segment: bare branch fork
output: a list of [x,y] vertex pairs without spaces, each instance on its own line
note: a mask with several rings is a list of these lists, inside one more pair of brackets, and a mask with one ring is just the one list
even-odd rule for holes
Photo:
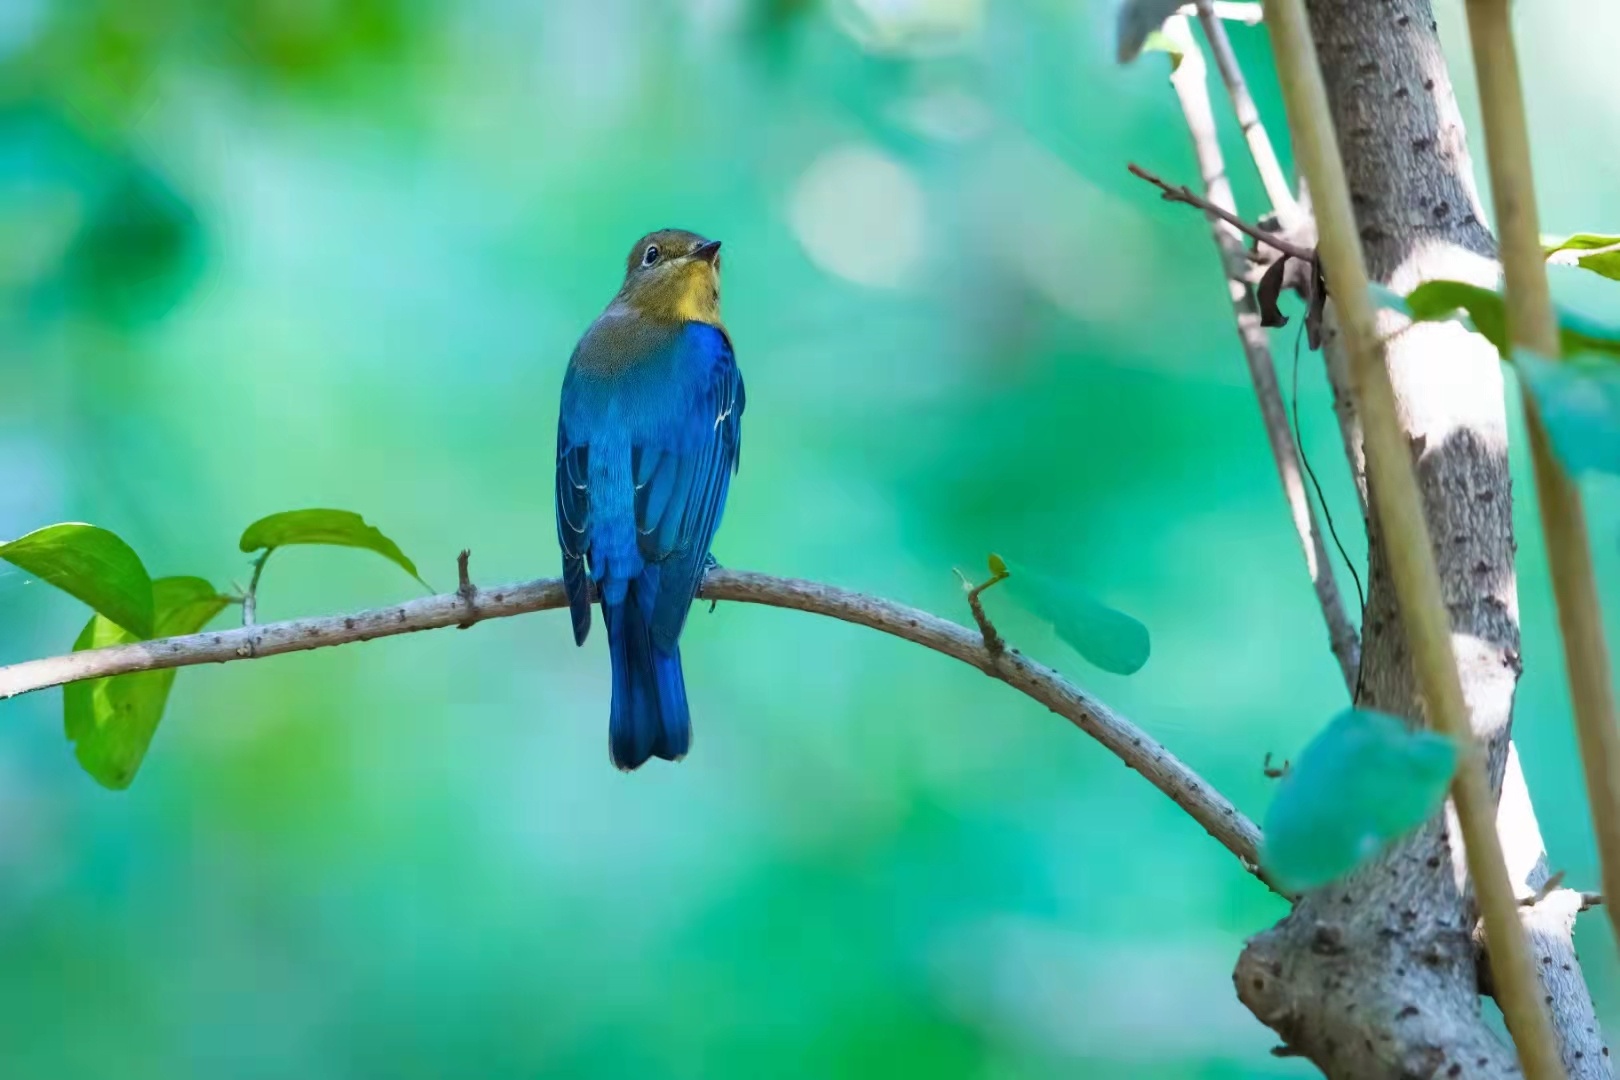
[[[1184,18],[1176,18],[1165,25],[1184,53],[1181,62],[1174,66],[1169,80],[1180,104],[1199,167],[1206,197],[1198,198],[1186,186],[1174,187],[1134,164],[1129,171],[1159,188],[1166,199],[1205,209],[1213,241],[1222,256],[1234,318],[1269,445],[1328,633],[1330,646],[1352,699],[1357,696],[1360,660],[1360,638],[1347,613],[1318,517],[1305,489],[1301,456],[1282,396],[1263,316],[1249,274],[1251,265],[1240,236],[1263,236],[1283,250],[1283,243],[1262,230],[1236,224],[1236,207],[1219,142],[1202,54]],[[1229,62],[1222,70],[1236,104],[1246,100],[1252,113],[1253,106],[1221,24],[1205,18],[1204,29],[1214,51],[1225,54]],[[1298,208],[1284,182],[1271,196],[1282,220],[1297,218]],[[1271,146],[1257,117],[1250,147]],[[1208,13],[1208,0],[1200,0],[1200,14]],[[1262,157],[1256,157],[1256,165],[1267,175]],[[1278,182],[1267,180],[1268,192]]]
[[[1005,646],[991,648],[990,636],[905,605],[819,583],[714,567],[707,574],[698,593],[700,598],[757,604],[818,614],[874,629],[955,658],[1003,682],[1073,723],[1173,800],[1258,877],[1259,828],[1219,792],[1150,735],[1053,670]],[[561,580],[545,579],[488,588],[473,587],[466,573],[467,554],[459,559],[461,586],[456,591],[378,609],[160,639],[79,652],[0,667],[0,700],[67,683],[136,672],[247,660],[477,622],[568,606]]]

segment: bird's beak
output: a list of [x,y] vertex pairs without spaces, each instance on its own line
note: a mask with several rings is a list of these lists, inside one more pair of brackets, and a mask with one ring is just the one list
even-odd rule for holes
[[691,254],[692,258],[707,262],[712,265],[716,263],[721,247],[721,241],[712,240],[704,243],[695,249]]

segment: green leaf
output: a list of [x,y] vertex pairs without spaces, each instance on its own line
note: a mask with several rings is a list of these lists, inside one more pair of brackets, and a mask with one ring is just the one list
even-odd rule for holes
[[122,539],[110,531],[82,523],[62,523],[43,528],[0,546],[0,557],[82,601],[108,620],[138,635],[150,635],[153,625],[152,582],[138,555]]
[[1579,233],[1560,240],[1544,241],[1544,251],[1550,265],[1577,266],[1614,280],[1620,280],[1620,236],[1613,236],[1584,233]]
[[[1467,324],[1487,338],[1505,359],[1511,354],[1511,347],[1508,339],[1505,303],[1500,293],[1477,285],[1449,280],[1436,280],[1421,284],[1405,297],[1410,316],[1419,321],[1441,321],[1452,318],[1460,309],[1468,314]],[[1561,355],[1570,356],[1585,352],[1597,352],[1620,356],[1620,328],[1612,327],[1574,313],[1559,311]]]
[[[143,759],[164,711],[176,673],[175,669],[134,673],[68,684],[64,688],[64,728],[82,767],[103,786],[117,790],[129,787]],[[167,577],[152,583],[155,637],[197,633],[229,603],[208,581],[193,577]],[[140,639],[98,614],[90,619],[74,644],[74,651],[135,642]]]
[[1161,52],[1167,55],[1173,72],[1178,69],[1186,53],[1186,46],[1161,30],[1155,30],[1147,35],[1140,49],[1141,52]]
[[1004,559],[996,553],[989,553],[987,563],[990,574],[994,577],[1005,577],[1009,573],[1007,565]]
[[1611,360],[1585,356],[1554,362],[1523,349],[1514,353],[1514,363],[1526,391],[1534,397],[1555,453],[1572,476],[1593,470],[1620,476],[1620,365]]
[[1119,12],[1116,29],[1116,60],[1122,64],[1129,63],[1145,48],[1151,35],[1159,31],[1165,21],[1175,14],[1186,0],[1124,0]]
[[372,551],[395,563],[426,587],[414,564],[393,541],[376,528],[366,523],[360,515],[349,511],[326,509],[305,509],[272,514],[253,523],[244,531],[239,544],[241,552],[250,552],[299,544],[316,544],[353,547]]
[[1146,627],[1135,619],[1103,604],[1081,589],[1048,576],[1032,572],[1019,564],[1010,564],[1008,587],[1018,600],[1040,618],[1051,623],[1058,637],[1097,667],[1114,674],[1129,675],[1143,667],[1150,656],[1150,639]]
[[1505,308],[1502,296],[1493,290],[1468,283],[1449,280],[1435,280],[1421,284],[1406,296],[1406,304],[1412,318],[1417,321],[1442,321],[1453,317],[1458,310],[1466,311],[1470,327],[1483,335],[1505,356],[1508,348]]
[[1313,739],[1282,779],[1265,819],[1261,863],[1278,885],[1292,892],[1317,888],[1345,875],[1393,841],[1425,822],[1441,804],[1460,755],[1450,739],[1424,730],[1412,731],[1396,717],[1368,710],[1349,709],[1339,714]]

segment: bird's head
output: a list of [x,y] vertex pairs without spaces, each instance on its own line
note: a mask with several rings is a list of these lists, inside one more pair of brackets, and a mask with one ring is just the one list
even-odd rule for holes
[[666,229],[650,233],[640,239],[629,253],[625,280],[619,296],[620,301],[648,317],[673,321],[692,321],[720,325],[719,298],[720,243],[685,230]]

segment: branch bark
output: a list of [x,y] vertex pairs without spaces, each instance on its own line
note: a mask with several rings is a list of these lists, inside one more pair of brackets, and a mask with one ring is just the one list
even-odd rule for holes
[[[1450,823],[1437,822],[1397,846],[1338,890],[1304,897],[1288,920],[1251,940],[1235,972],[1239,995],[1254,1012],[1333,1077],[1402,1077],[1414,1075],[1518,1076],[1517,1064],[1480,1018],[1473,938],[1475,912],[1455,866]],[[1532,809],[1508,741],[1513,696],[1520,667],[1506,427],[1499,365],[1492,347],[1451,327],[1427,325],[1410,328],[1388,345],[1388,367],[1428,518],[1475,735],[1485,749],[1493,783],[1508,775],[1496,818],[1518,895],[1534,895],[1546,878],[1546,861]],[[1379,6],[1354,0],[1311,0],[1310,15],[1369,268],[1375,280],[1402,292],[1432,276],[1495,284],[1494,248],[1473,185],[1468,150],[1427,0],[1394,0]],[[1522,912],[1571,1076],[1608,1076],[1607,1058],[1566,928],[1559,919]],[[1421,708],[1385,556],[1381,521],[1371,519],[1369,601],[1363,629],[1363,672],[1369,705],[1409,716]],[[1361,420],[1337,401],[1352,467],[1361,478]],[[1330,310],[1326,351],[1331,361],[1342,345]],[[1345,380],[1329,363],[1338,399]],[[1392,332],[1400,321],[1386,315],[1380,329]]]
[[[1418,482],[1402,412],[1377,326],[1362,249],[1366,228],[1358,226],[1350,185],[1335,137],[1336,125],[1303,0],[1266,0],[1266,11],[1296,150],[1316,207],[1321,253],[1350,359],[1355,405],[1364,425],[1370,500],[1381,537],[1378,546],[1395,593],[1422,699],[1399,711],[1413,719],[1424,714],[1437,730],[1474,747],[1472,724],[1453,648],[1449,611],[1426,521],[1436,516]],[[1489,756],[1470,751],[1461,762],[1452,786],[1452,804],[1486,931],[1495,986],[1527,1076],[1550,1080],[1564,1074],[1497,834]],[[1361,1047],[1342,1048],[1337,1040],[1300,1027],[1292,1016],[1259,1007],[1255,1012],[1293,1041],[1308,1041],[1301,1051],[1348,1075],[1348,1056],[1361,1056]],[[1369,1039],[1369,1059],[1353,1071],[1359,1076],[1391,1068],[1428,1075],[1447,1063],[1461,1073],[1457,1042],[1439,1042],[1418,1048],[1424,1057],[1383,1059]],[[1424,1015],[1416,1001],[1408,1000],[1391,1011],[1397,1020]],[[1387,866],[1380,867],[1412,884],[1425,875]],[[1290,918],[1298,917],[1313,898],[1306,897]],[[1401,926],[1383,926],[1397,940]],[[1488,753],[1492,734],[1486,733],[1482,746]]]
[[[1051,669],[1009,648],[991,650],[979,632],[905,605],[815,582],[716,568],[708,572],[697,595],[702,599],[750,603],[823,615],[883,632],[957,659],[1009,685],[1074,724],[1167,795],[1264,882],[1258,863],[1259,829],[1216,789],[1141,729]],[[0,700],[66,683],[136,672],[256,659],[566,607],[567,602],[560,579],[547,579],[487,588],[471,588],[368,611],[311,618],[106,647],[0,667]]]

